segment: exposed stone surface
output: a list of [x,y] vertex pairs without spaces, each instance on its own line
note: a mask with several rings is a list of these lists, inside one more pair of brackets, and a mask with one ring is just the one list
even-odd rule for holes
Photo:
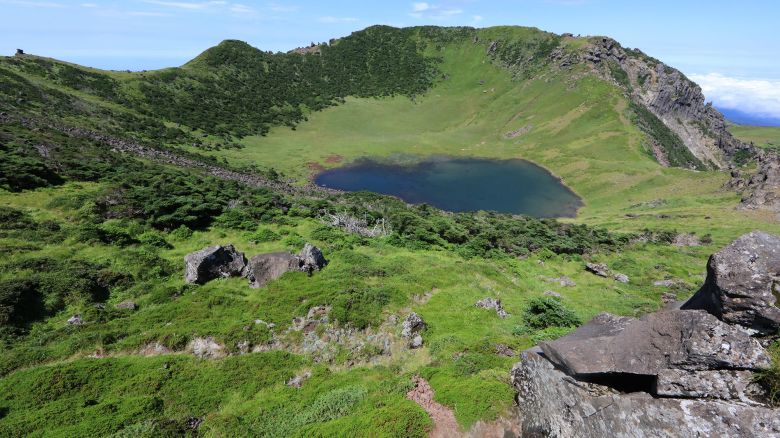
[[555,291],[550,290],[546,290],[548,291],[543,292],[543,295],[548,296],[559,298],[562,298],[561,294]]
[[134,301],[130,300],[125,300],[115,305],[116,309],[125,310],[136,310],[138,306],[137,305]]
[[607,265],[603,263],[586,263],[586,270],[598,276],[604,277],[606,278],[610,277],[610,271]]
[[500,300],[488,297],[478,301],[475,304],[476,307],[481,308],[494,310],[500,318],[505,318],[509,316],[503,307]]
[[81,316],[82,315],[72,315],[66,322],[67,325],[74,326],[80,326],[84,324],[84,322]]
[[[581,58],[592,66],[595,71],[607,80],[614,80],[611,69],[618,67],[626,73],[628,83],[617,84],[625,87],[631,98],[635,103],[644,107],[652,113],[678,137],[691,153],[706,165],[710,163],[722,168],[727,166],[730,158],[740,149],[755,149],[733,137],[728,131],[724,116],[706,101],[700,87],[679,71],[666,65],[636,49],[632,50],[625,49],[612,38],[595,37],[590,39]],[[576,61],[559,55],[562,68]],[[660,156],[658,161],[662,163],[666,157]],[[550,57],[556,61],[555,50]]]
[[758,150],[756,156],[758,167],[751,177],[744,177],[739,170],[731,170],[731,180],[724,185],[725,189],[734,190],[741,193],[742,197],[739,209],[746,210],[763,210],[780,213],[780,157],[776,151]]
[[545,281],[558,284],[563,287],[573,287],[577,285],[573,280],[566,276],[554,277],[550,277],[542,276],[541,278]]
[[262,254],[252,257],[246,267],[244,274],[249,281],[251,287],[256,288],[262,287],[268,282],[277,279],[287,272],[300,270],[300,259],[294,255],[288,252],[277,252],[273,253]]
[[422,346],[423,342],[421,332],[424,331],[427,325],[421,317],[413,311],[405,319],[402,325],[402,330],[401,335],[406,338],[409,338],[409,342],[408,346],[411,348],[418,348]]
[[507,357],[511,357],[515,356],[515,351],[510,347],[504,344],[497,344],[495,347],[495,351],[497,355]]
[[199,337],[194,339],[187,345],[187,350],[197,357],[203,359],[213,359],[220,358],[225,356],[224,347],[216,342],[212,337]]
[[678,438],[701,437],[780,437],[780,411],[773,409],[715,400],[676,398],[655,398],[644,392],[622,394],[606,386],[574,380],[554,367],[552,363],[533,350],[521,353],[521,361],[514,366],[511,373],[511,380],[518,394],[518,411],[521,416],[520,426],[525,437],[590,438],[612,437],[619,438],[655,438],[659,437]]
[[311,370],[306,370],[303,372],[293,377],[284,383],[288,386],[299,388],[303,385],[303,383],[311,377]]
[[755,339],[743,328],[726,324],[704,311],[671,310],[647,315],[639,319],[618,317],[608,314],[601,314],[572,333],[557,340],[539,344],[546,356],[568,374],[574,376],[623,373],[627,374],[654,376],[661,370],[671,368],[691,370],[721,369],[752,370],[768,367],[770,363],[767,353]]
[[185,264],[185,281],[188,283],[203,284],[214,279],[241,275],[246,265],[246,259],[243,253],[239,252],[231,245],[221,246],[217,244],[189,254],[184,258]]
[[660,396],[686,398],[714,398],[728,400],[739,400],[744,402],[751,403],[748,393],[757,393],[761,392],[753,381],[753,373],[749,371],[719,370],[709,371],[689,371],[677,369],[665,369],[658,372],[655,389],[655,393]]
[[614,279],[619,282],[624,283],[629,283],[630,279],[629,278],[626,274],[619,273],[615,273],[613,276]]
[[305,272],[320,271],[325,265],[327,263],[320,249],[307,242],[299,254],[298,257],[300,261],[300,269]]
[[702,309],[729,323],[738,324],[765,334],[775,333],[780,327],[780,310],[777,306],[778,294],[777,290],[780,279],[780,237],[757,231],[742,236],[720,251],[711,256],[707,268],[707,278],[702,288],[687,302],[683,305],[683,309]]

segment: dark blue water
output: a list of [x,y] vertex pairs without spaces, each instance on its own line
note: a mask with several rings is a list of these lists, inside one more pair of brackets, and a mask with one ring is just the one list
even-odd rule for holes
[[502,160],[471,158],[431,157],[424,161],[408,165],[379,162],[368,159],[361,159],[350,165],[325,171],[314,177],[317,185],[348,191],[369,191],[396,196],[407,202],[415,204],[425,203],[447,211],[458,212],[483,210],[515,214],[524,214],[536,217],[574,217],[581,202],[577,196],[546,170],[527,161],[518,159]]

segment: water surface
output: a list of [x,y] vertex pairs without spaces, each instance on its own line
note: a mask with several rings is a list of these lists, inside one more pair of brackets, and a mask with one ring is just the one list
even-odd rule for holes
[[477,158],[431,157],[412,164],[378,161],[366,158],[349,165],[324,171],[314,178],[317,185],[348,191],[369,191],[396,196],[407,202],[415,204],[425,203],[447,211],[458,212],[483,210],[514,214],[524,214],[540,218],[557,217],[574,217],[582,201],[558,179],[542,168],[530,162],[518,159],[500,160]]

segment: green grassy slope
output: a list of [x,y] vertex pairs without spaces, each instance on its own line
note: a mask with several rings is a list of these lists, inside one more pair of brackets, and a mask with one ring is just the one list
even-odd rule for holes
[[[509,69],[493,64],[485,54],[491,39],[533,40],[528,53],[543,53],[550,35],[532,29],[507,27],[482,30],[477,44],[460,29],[414,31],[441,73],[429,91],[412,96],[351,97],[314,113],[304,106],[285,114],[302,115],[300,124],[272,127],[266,136],[204,136],[199,126],[180,125],[131,99],[141,99],[140,82],[168,72],[122,73],[87,71],[115,82],[56,68],[48,74],[4,59],[0,64],[0,109],[11,114],[40,117],[186,150],[237,166],[273,167],[300,185],[318,171],[364,156],[395,158],[431,154],[531,159],[561,177],[586,202],[578,217],[565,222],[586,225],[578,235],[567,225],[480,214],[450,215],[424,208],[408,208],[386,199],[337,196],[323,200],[247,189],[205,178],[200,174],[116,156],[101,144],[9,124],[0,128],[1,179],[0,208],[0,246],[8,256],[0,264],[0,435],[171,436],[199,433],[206,436],[425,436],[432,424],[423,410],[405,397],[415,374],[427,378],[436,392],[436,400],[453,410],[462,429],[507,413],[513,403],[507,372],[516,359],[495,354],[499,344],[520,350],[570,331],[572,327],[530,327],[526,312],[531,302],[551,289],[562,296],[560,303],[583,321],[602,311],[634,316],[658,309],[666,291],[685,299],[703,282],[707,256],[740,234],[758,228],[780,234],[775,218],[735,210],[738,195],[721,190],[726,174],[660,167],[646,149],[644,136],[632,123],[627,99],[616,85],[591,76],[582,66],[565,72],[533,62]],[[216,280],[200,287],[184,285],[182,256],[208,245],[231,243],[249,256],[265,252],[299,249],[305,241],[320,246],[331,263],[319,274],[290,273],[261,289],[249,289],[243,279]],[[355,328],[361,341],[378,333],[389,337],[389,348],[381,353],[369,342],[351,346],[332,342],[324,351],[312,350],[298,331],[285,332],[292,320],[318,305],[330,305],[335,329]],[[386,215],[396,230],[391,236],[371,239],[348,235],[321,222],[320,208]],[[413,310],[428,322],[422,349],[408,350],[400,336],[400,319]],[[218,359],[197,359],[184,350],[189,340],[210,336],[233,355]],[[275,332],[289,350],[237,354],[240,340],[262,348],[271,335],[257,319],[276,324]],[[588,274],[582,267],[587,261],[603,262],[632,279],[626,284]],[[41,312],[20,323],[14,319],[25,312],[17,281],[22,279]],[[668,244],[672,230],[708,237],[701,246],[681,247]],[[484,297],[500,298],[510,316],[504,319],[473,304]],[[614,232],[654,232],[612,241],[589,226],[603,226]],[[101,274],[78,277],[67,263],[85,262]],[[312,376],[299,388],[285,386],[285,380],[309,371]],[[187,69],[203,75],[203,57],[177,72],[190,82]],[[42,159],[34,145],[51,145],[56,164]],[[138,304],[138,311],[119,311],[112,306],[130,298]],[[65,324],[73,314],[82,314],[88,323],[78,328]],[[544,278],[570,277],[577,285],[565,288]],[[680,280],[673,288],[652,285],[662,279]],[[179,76],[164,85],[182,93]],[[155,343],[167,349],[162,355],[148,354]],[[61,176],[56,182],[40,178],[45,172]],[[568,49],[575,50],[585,41],[573,39]],[[5,169],[25,178],[11,179]]]
[[739,125],[732,125],[730,128],[733,134],[744,141],[753,142],[757,147],[775,149],[780,148],[780,127],[766,127]]

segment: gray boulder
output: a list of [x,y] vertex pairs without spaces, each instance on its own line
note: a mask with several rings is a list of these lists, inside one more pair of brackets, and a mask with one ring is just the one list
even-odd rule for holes
[[258,288],[263,286],[270,281],[277,279],[287,272],[300,270],[300,259],[294,255],[288,252],[277,252],[275,253],[261,254],[251,258],[244,271],[244,275],[249,281],[250,286],[254,288]]
[[305,272],[320,271],[327,263],[320,249],[307,242],[304,247],[298,255],[300,262],[300,269]]
[[742,236],[720,251],[710,257],[707,268],[707,277],[704,285],[690,300],[683,305],[682,309],[702,309],[714,315],[725,322],[744,326],[765,335],[776,333],[780,327],[780,311],[777,292],[780,281],[780,237],[763,232],[757,231]]
[[412,338],[414,334],[422,332],[427,326],[423,319],[419,315],[412,311],[405,319],[402,325],[402,336],[408,338]]
[[586,263],[586,270],[598,276],[606,278],[610,277],[610,271],[608,267],[605,263]]
[[475,307],[487,309],[494,310],[500,318],[505,318],[510,316],[505,310],[502,305],[500,300],[488,297],[478,301],[475,303]]
[[233,245],[219,246],[217,244],[189,254],[184,258],[185,264],[185,279],[186,283],[203,284],[214,279],[241,275],[246,265],[246,259],[243,253],[236,251]]
[[84,321],[81,316],[82,315],[72,315],[66,322],[67,325],[74,326],[79,326],[84,325]]
[[605,313],[598,316],[572,333],[557,340],[539,344],[545,356],[569,375],[577,377],[598,374],[619,374],[655,376],[663,369],[706,370],[711,369],[756,370],[768,367],[771,361],[762,346],[742,327],[729,325],[702,311],[671,310],[647,315],[639,319],[617,317]]
[[542,356],[539,350],[532,350],[521,353],[521,361],[514,366],[511,373],[511,381],[517,392],[518,411],[522,436],[533,437],[579,438],[600,438],[604,437],[631,438],[748,437],[780,437],[780,410],[717,400],[678,398],[656,398],[644,392],[622,393],[602,385],[572,379]]
[[115,308],[121,310],[136,310],[138,306],[137,305],[134,301],[130,300],[125,300],[115,305]]

